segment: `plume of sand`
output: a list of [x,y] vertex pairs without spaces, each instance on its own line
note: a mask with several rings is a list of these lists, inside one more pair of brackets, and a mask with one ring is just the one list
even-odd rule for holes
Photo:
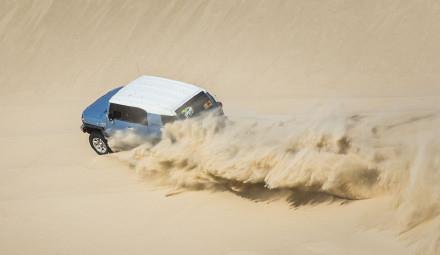
[[[176,122],[166,125],[163,131],[161,140],[157,144],[145,143],[130,151],[115,156],[127,162],[140,173],[164,184],[187,189],[211,189],[220,186],[242,186],[258,184],[263,185],[268,191],[279,189],[293,189],[308,192],[319,192],[346,199],[364,199],[387,194],[393,196],[397,220],[404,232],[415,228],[428,222],[439,225],[440,216],[440,141],[435,133],[440,123],[440,118],[437,114],[355,115],[330,114],[291,119],[287,121],[273,121],[263,122],[244,120],[231,121],[225,118],[211,115],[199,118]],[[424,252],[428,251],[438,255],[440,234],[432,234],[430,240],[415,238]]]

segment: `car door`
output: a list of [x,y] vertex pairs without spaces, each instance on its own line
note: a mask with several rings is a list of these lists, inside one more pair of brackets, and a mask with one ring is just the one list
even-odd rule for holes
[[161,129],[163,125],[162,123],[162,119],[161,115],[151,113],[147,113],[147,118],[148,122],[147,131],[148,136],[155,138],[160,138],[161,133]]

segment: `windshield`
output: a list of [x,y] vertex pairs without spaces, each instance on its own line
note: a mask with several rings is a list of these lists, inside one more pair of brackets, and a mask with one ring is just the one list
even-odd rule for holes
[[207,110],[214,108],[215,101],[204,92],[201,92],[188,101],[183,105],[176,110],[177,116],[180,118],[189,118],[195,116],[200,113]]

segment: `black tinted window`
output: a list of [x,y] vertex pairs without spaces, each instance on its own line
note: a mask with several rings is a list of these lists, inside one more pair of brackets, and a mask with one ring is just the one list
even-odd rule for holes
[[110,118],[124,121],[146,125],[148,124],[147,121],[147,112],[139,108],[115,104],[110,104],[109,115]]
[[211,109],[214,107],[214,103],[212,99],[205,93],[201,92],[195,96],[183,105],[176,110],[176,112],[180,118],[186,118],[190,117],[195,116],[201,112],[207,110]]
[[168,123],[172,122],[176,120],[176,117],[174,116],[161,115],[161,120],[163,125],[164,125]]

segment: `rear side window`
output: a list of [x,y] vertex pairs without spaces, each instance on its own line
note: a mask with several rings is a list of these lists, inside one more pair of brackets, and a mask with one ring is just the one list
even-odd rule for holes
[[164,125],[168,123],[170,123],[176,120],[176,117],[174,116],[161,115],[161,120],[163,124]]
[[110,104],[109,113],[109,118],[134,123],[145,125],[149,124],[148,123],[147,118],[147,112],[142,109],[134,107],[132,107],[116,104]]

